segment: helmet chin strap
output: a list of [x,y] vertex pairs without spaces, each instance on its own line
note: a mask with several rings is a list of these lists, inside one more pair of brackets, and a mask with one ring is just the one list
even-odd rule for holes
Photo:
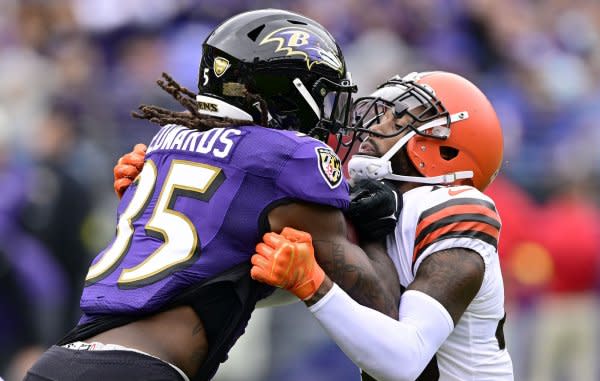
[[[352,157],[348,164],[348,168],[349,174],[352,180],[365,179],[375,179],[379,180],[383,179],[428,184],[449,184],[461,179],[468,179],[473,177],[473,171],[459,171],[431,177],[407,176],[394,174],[392,168],[390,160],[408,141],[416,135],[416,131],[410,131],[393,145],[383,156],[379,158],[371,156],[357,154]],[[446,124],[446,118],[439,118],[416,128],[420,132]],[[450,116],[450,122],[453,123],[457,121],[468,119],[468,113],[464,111]]]

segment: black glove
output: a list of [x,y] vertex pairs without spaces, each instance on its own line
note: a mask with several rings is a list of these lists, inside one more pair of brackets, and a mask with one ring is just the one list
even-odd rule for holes
[[350,196],[351,200],[347,215],[354,226],[357,232],[360,241],[375,241],[380,240],[394,231],[402,208],[402,198],[394,188],[379,180],[361,180],[356,184],[350,188]]

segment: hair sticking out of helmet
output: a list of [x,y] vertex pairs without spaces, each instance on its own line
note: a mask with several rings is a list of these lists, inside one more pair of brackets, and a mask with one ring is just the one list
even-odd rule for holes
[[184,107],[187,111],[172,111],[158,106],[150,105],[142,105],[138,107],[139,112],[132,112],[132,116],[135,118],[148,120],[162,126],[170,124],[177,124],[191,128],[201,130],[208,130],[214,128],[223,127],[238,126],[248,124],[249,120],[241,120],[227,117],[217,118],[212,118],[200,113],[196,99],[197,95],[183,87],[167,74],[162,73],[163,80],[158,80],[157,83],[164,91],[168,93]]
[[[358,99],[354,105],[355,124],[350,129],[357,141],[369,135],[381,138],[395,138],[399,140],[380,158],[356,154],[350,161],[349,170],[351,177],[385,178],[402,181],[431,184],[470,184],[483,191],[498,173],[502,161],[503,143],[501,128],[494,109],[483,93],[473,83],[458,75],[445,72],[427,72],[423,73],[412,73],[404,77],[396,76],[383,84],[370,96]],[[404,146],[410,161],[422,177],[393,174],[390,161]],[[401,119],[406,122],[396,125],[398,129],[387,135],[370,129],[380,123],[382,116],[391,110],[396,120]]]

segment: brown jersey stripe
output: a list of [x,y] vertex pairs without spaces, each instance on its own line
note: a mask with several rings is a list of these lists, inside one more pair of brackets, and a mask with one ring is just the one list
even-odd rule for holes
[[419,223],[424,219],[433,214],[445,208],[457,205],[479,205],[484,207],[496,213],[496,209],[494,204],[485,200],[477,198],[455,198],[437,205],[433,207],[422,212],[419,219]]
[[[458,221],[439,228],[423,238],[419,244],[415,245],[413,253],[413,263],[424,249],[431,244],[438,241],[443,237],[447,238],[451,236],[455,238],[470,237],[474,237],[473,233],[480,233],[492,238],[491,242],[485,239],[482,240],[491,244],[496,248],[499,235],[499,229],[487,223],[475,221]],[[461,236],[460,232],[465,232],[465,234]],[[478,236],[474,238],[479,238]]]
[[414,273],[414,266],[419,256],[431,245],[442,240],[450,238],[463,238],[467,237],[481,240],[491,245],[497,249],[498,237],[491,236],[483,232],[479,231],[452,231],[439,237],[433,241],[431,241],[426,245],[420,248],[420,250],[414,254],[413,259],[412,266],[412,270]]
[[415,239],[415,246],[419,244],[426,236],[437,229],[456,222],[463,221],[476,221],[486,223],[500,230],[502,224],[495,218],[485,215],[473,213],[466,213],[464,214],[451,215],[432,222],[425,226],[425,225],[416,231],[419,232]]
[[465,205],[453,205],[440,209],[424,218],[421,217],[416,229],[415,237],[419,237],[428,226],[450,216],[465,214],[477,214],[485,216],[497,221],[497,224],[500,224],[500,219],[498,215],[495,211],[491,210],[485,206],[474,204],[469,204]]
[[428,245],[431,241],[435,240],[440,236],[453,231],[481,231],[497,239],[499,235],[499,229],[484,222],[474,221],[457,221],[446,225],[445,225],[430,233],[419,242],[415,247],[414,252],[418,251],[420,247]]

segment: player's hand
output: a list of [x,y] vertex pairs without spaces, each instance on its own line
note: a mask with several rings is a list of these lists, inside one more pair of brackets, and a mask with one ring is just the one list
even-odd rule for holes
[[351,195],[350,194],[351,201],[347,214],[355,228],[361,241],[376,241],[384,238],[394,231],[402,208],[402,196],[393,188],[380,180],[364,179],[353,185],[350,189]]
[[136,144],[132,152],[127,153],[120,158],[114,168],[114,190],[118,197],[121,198],[126,190],[140,173],[143,167],[147,148],[145,144]]
[[325,275],[321,267],[317,264],[314,254],[311,234],[287,227],[279,234],[271,232],[263,235],[263,241],[256,246],[257,253],[252,256],[251,260],[252,264],[251,275],[253,279],[288,290],[302,300],[306,300],[312,297],[324,281]]

